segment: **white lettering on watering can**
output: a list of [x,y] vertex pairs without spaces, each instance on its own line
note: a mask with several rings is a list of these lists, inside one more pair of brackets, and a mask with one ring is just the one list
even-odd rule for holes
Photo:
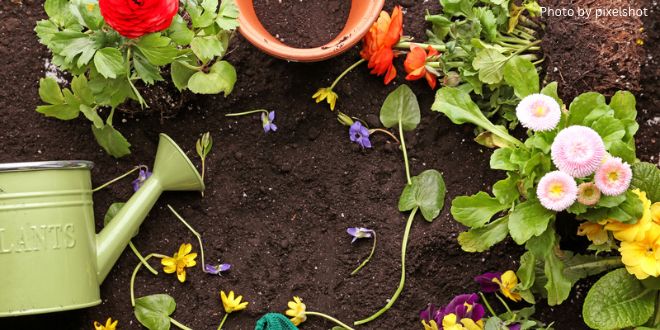
[[11,231],[6,228],[0,228],[0,254],[28,252],[34,252],[48,250],[70,249],[75,247],[76,243],[75,236],[75,229],[73,224],[62,224],[60,225],[40,225],[20,226],[16,231]]

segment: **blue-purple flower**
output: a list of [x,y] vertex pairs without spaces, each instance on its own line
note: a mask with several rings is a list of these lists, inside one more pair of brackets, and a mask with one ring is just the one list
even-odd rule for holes
[[474,281],[478,283],[481,287],[481,291],[485,293],[490,293],[498,291],[500,288],[499,284],[493,279],[500,279],[502,275],[502,272],[488,272],[481,275],[474,277]]
[[372,230],[367,228],[357,227],[349,227],[351,228],[347,228],[347,233],[353,237],[352,243],[354,243],[357,239],[362,238],[371,238],[376,233]]
[[277,127],[273,122],[275,118],[275,111],[271,111],[266,114],[264,111],[261,115],[262,125],[265,133],[272,131],[274,132],[277,131]]
[[368,128],[364,126],[361,122],[357,121],[351,125],[349,129],[349,136],[351,141],[359,144],[363,148],[371,148],[372,146],[369,137],[370,134]]
[[152,174],[146,167],[147,166],[141,166],[139,171],[138,178],[132,181],[132,186],[134,191],[138,191],[139,189],[143,184]]
[[230,270],[231,266],[230,264],[221,264],[217,266],[214,266],[209,264],[205,264],[204,272],[210,274],[217,275],[221,275],[221,273],[225,272],[229,270]]

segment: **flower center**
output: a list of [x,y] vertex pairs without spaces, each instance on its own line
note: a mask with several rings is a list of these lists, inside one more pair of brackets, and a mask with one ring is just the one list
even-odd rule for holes
[[582,161],[591,158],[591,154],[590,149],[586,144],[581,141],[574,141],[572,145],[569,146],[568,151],[568,156],[573,159],[578,161]]
[[618,172],[614,171],[612,171],[608,173],[607,177],[610,182],[614,182],[618,181],[619,177],[619,176]]
[[533,114],[537,117],[541,117],[545,116],[548,111],[546,107],[542,104],[538,104],[534,106]]
[[559,183],[554,183],[550,185],[549,190],[549,194],[554,198],[559,198],[563,196],[564,190],[563,185]]

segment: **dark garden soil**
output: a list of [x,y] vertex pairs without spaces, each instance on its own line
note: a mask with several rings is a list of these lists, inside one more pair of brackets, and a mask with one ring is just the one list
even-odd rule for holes
[[[381,136],[373,138],[375,149],[365,151],[348,141],[348,134],[324,104],[316,105],[310,97],[318,87],[326,86],[346,67],[358,59],[357,47],[337,58],[314,64],[288,63],[263,54],[238,36],[227,59],[236,65],[240,77],[231,96],[189,97],[183,100],[179,111],[162,116],[155,112],[118,114],[115,125],[133,143],[133,154],[118,161],[106,155],[94,141],[87,120],[64,122],[44,118],[33,110],[39,105],[38,80],[44,75],[49,54],[32,32],[36,20],[44,17],[42,1],[14,0],[0,3],[0,162],[70,159],[94,160],[93,180],[96,186],[139,164],[151,164],[160,132],[168,133],[194,158],[194,142],[202,132],[210,131],[216,141],[207,166],[208,190],[203,198],[197,193],[166,193],[147,218],[134,242],[140,251],[173,254],[182,242],[192,242],[198,251],[194,238],[166,208],[169,202],[205,237],[207,262],[231,262],[233,271],[221,277],[206,275],[198,267],[189,271],[187,283],[180,284],[173,275],[140,273],[136,282],[136,295],[168,293],[177,300],[175,319],[195,329],[215,329],[223,314],[218,291],[234,290],[251,302],[248,309],[230,316],[226,329],[253,329],[256,320],[267,311],[283,312],[294,294],[302,297],[310,310],[323,311],[348,322],[368,316],[384,305],[398,284],[401,239],[406,217],[395,208],[405,179],[401,157],[394,145]],[[549,80],[559,80],[564,97],[594,89],[609,93],[618,88],[633,88],[638,96],[639,124],[638,143],[640,159],[658,164],[659,68],[658,10],[648,1],[639,4],[653,10],[644,23],[646,32],[640,34],[641,22],[629,18],[599,23],[571,18],[550,18],[544,43]],[[522,249],[509,240],[486,254],[463,253],[455,239],[462,227],[450,218],[448,205],[433,224],[417,219],[413,226],[409,247],[406,289],[391,310],[362,329],[421,329],[417,313],[428,303],[445,304],[456,294],[476,291],[472,277],[483,272],[515,268]],[[448,189],[446,205],[456,196],[488,189],[502,174],[488,169],[490,151],[473,142],[472,128],[453,125],[444,117],[429,110],[434,96],[423,81],[412,83],[423,112],[420,128],[407,136],[413,174],[432,168],[443,171]],[[130,307],[129,279],[138,259],[127,249],[101,287],[103,304],[90,309],[28,317],[0,319],[0,329],[92,329],[93,320],[119,319],[119,329],[140,329]],[[404,81],[401,66],[397,83],[385,86],[364,67],[349,74],[338,87],[338,109],[376,124],[378,110],[388,92]],[[557,308],[538,304],[538,317],[547,322],[555,321],[555,329],[584,329],[579,310],[590,282],[580,283],[567,302]],[[396,2],[406,7],[404,32],[421,39],[424,35],[424,12],[439,12],[438,1],[387,1],[388,11]],[[376,229],[379,239],[375,258],[353,278],[348,273],[369,253],[370,240],[351,244],[345,230],[352,225]],[[112,202],[124,201],[132,194],[128,180],[95,194],[96,226],[100,231],[104,212]],[[260,108],[277,111],[278,132],[264,136],[258,117],[225,118],[223,114]],[[303,329],[329,329],[331,324],[310,316]],[[150,102],[178,107],[178,98],[161,97]],[[307,39],[283,34],[284,41],[307,43]],[[645,39],[645,47],[633,45],[637,36]],[[611,1],[592,1],[589,6],[607,5]],[[2,273],[12,271],[1,264]],[[35,264],[35,271],[48,272]]]
[[310,48],[324,45],[336,37],[343,29],[349,13],[351,5],[351,0],[254,0],[254,7],[257,14],[264,27],[274,36],[287,45],[300,48]]

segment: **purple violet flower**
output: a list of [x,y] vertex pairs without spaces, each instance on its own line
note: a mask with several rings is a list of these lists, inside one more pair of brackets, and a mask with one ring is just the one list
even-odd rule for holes
[[221,273],[230,270],[231,266],[230,264],[221,264],[217,266],[214,266],[209,264],[205,264],[204,272],[209,274],[216,275],[221,275]]
[[362,122],[357,121],[351,125],[349,129],[349,136],[351,141],[359,144],[363,148],[371,148],[372,146],[369,137],[370,134],[368,128],[362,125]]
[[420,316],[421,320],[425,321],[430,324],[431,319],[435,321],[437,325],[441,325],[442,324],[443,312],[441,308],[436,308],[435,304],[428,304],[427,308],[423,310],[420,312]]
[[368,229],[369,228],[355,227],[349,227],[351,228],[347,228],[347,233],[353,237],[352,243],[354,243],[357,239],[362,238],[371,238],[375,234],[374,230]]
[[132,181],[132,182],[133,189],[136,193],[143,184],[152,174],[146,167],[147,166],[140,166],[139,175],[138,173],[138,178]]
[[515,323],[508,325],[508,329],[511,330],[520,330],[521,328],[521,324],[519,323]]
[[469,318],[476,322],[480,320],[484,317],[485,313],[485,309],[482,305],[478,303],[479,299],[477,294],[472,293],[470,294],[462,294],[455,297],[448,305],[443,308],[443,316],[451,313],[455,314],[459,320],[465,318]]
[[275,118],[275,113],[274,111],[270,111],[266,116],[266,113],[262,113],[261,117],[262,123],[263,128],[265,133],[272,131],[274,132],[277,131],[277,127],[273,122]]
[[481,287],[481,291],[485,293],[490,293],[498,291],[500,288],[499,284],[498,284],[492,280],[497,278],[497,279],[501,278],[502,274],[501,272],[488,272],[481,275],[474,277],[474,281],[478,283]]

